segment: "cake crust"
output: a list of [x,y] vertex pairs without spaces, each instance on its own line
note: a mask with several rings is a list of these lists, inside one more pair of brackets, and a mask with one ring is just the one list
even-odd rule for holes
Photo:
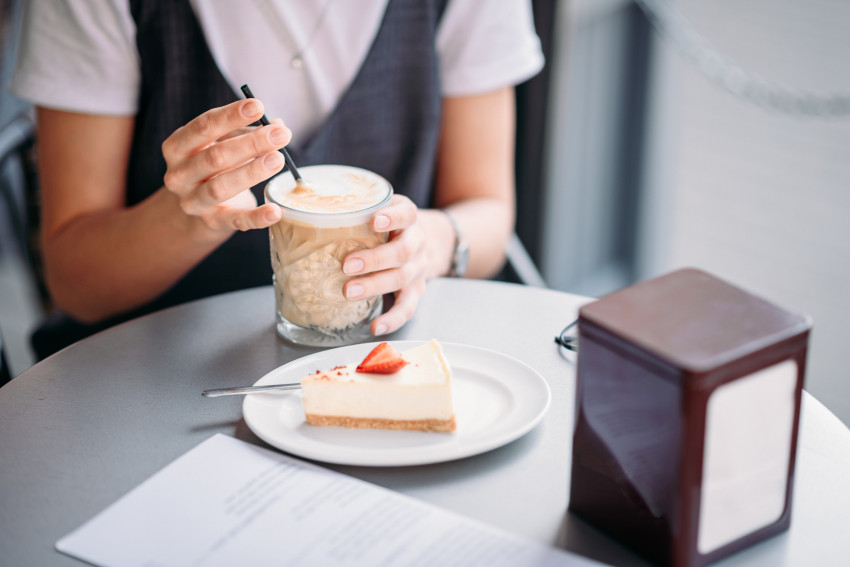
[[456,422],[454,414],[447,420],[430,419],[418,420],[396,420],[380,418],[362,418],[343,416],[335,416],[306,413],[306,419],[308,424],[316,426],[338,426],[350,428],[366,428],[400,430],[409,430],[450,433],[456,431]]

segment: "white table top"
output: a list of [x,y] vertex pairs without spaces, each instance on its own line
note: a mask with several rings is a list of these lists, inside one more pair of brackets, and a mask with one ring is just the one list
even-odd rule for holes
[[[290,346],[274,335],[274,292],[270,286],[205,299],[125,323],[72,346],[29,369],[0,390],[0,556],[4,565],[80,565],[78,561],[54,551],[54,543],[182,454],[216,432],[264,446],[242,421],[241,397],[206,399],[199,394],[204,389],[253,383],[273,368],[319,349]],[[542,424],[521,439],[488,453],[453,462],[401,468],[330,466],[336,470],[402,492],[514,533],[613,565],[649,565],[620,545],[567,511],[574,394],[574,360],[552,341],[587,299],[556,291],[484,281],[441,279],[431,281],[414,320],[388,339],[436,339],[490,348],[524,361],[541,373],[550,386],[553,402]],[[850,431],[818,401],[805,394],[790,531],[719,562],[717,566],[848,565],[850,559]]]

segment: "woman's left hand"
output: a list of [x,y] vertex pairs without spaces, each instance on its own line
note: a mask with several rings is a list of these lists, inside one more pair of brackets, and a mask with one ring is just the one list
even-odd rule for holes
[[396,294],[393,307],[372,322],[371,331],[376,336],[390,333],[398,329],[411,319],[425,290],[428,264],[426,237],[418,219],[420,211],[408,197],[394,194],[390,204],[372,218],[372,227],[377,232],[389,232],[388,242],[371,249],[358,250],[346,256],[343,266],[344,274],[351,276],[364,275],[350,280],[344,286],[344,295],[352,300],[392,293]]
[[394,195],[391,204],[373,216],[372,225],[377,232],[389,232],[389,242],[372,249],[352,252],[344,260],[343,271],[354,278],[345,283],[343,292],[350,300],[388,293],[395,293],[394,306],[371,323],[372,335],[383,335],[397,330],[413,317],[429,278],[447,275],[450,270],[455,241],[454,227],[441,209],[450,209],[469,245],[470,255],[466,277],[489,277],[497,273],[504,263],[505,246],[511,234],[514,220],[514,94],[512,88],[507,87],[479,95],[444,98],[439,153],[435,175],[434,209],[419,209],[405,196]]

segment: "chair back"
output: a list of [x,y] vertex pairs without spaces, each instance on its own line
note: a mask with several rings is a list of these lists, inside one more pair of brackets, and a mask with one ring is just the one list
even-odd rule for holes
[[12,244],[11,249],[4,241],[3,252],[13,251],[19,255],[30,279],[37,288],[36,293],[43,307],[49,305],[49,296],[43,281],[37,235],[39,222],[38,181],[35,152],[35,120],[31,110],[22,113],[0,128],[0,219],[6,221],[6,229],[0,232],[0,238],[9,238]]
[[[0,260],[4,274],[3,281],[8,283],[19,280],[25,289],[31,290],[32,304],[28,300],[26,307],[16,303],[6,290],[0,298],[0,323],[14,327],[0,326],[6,337],[15,338],[20,332],[20,316],[40,318],[45,315],[50,305],[49,296],[42,275],[40,256],[36,235],[38,228],[38,189],[35,156],[35,122],[31,112],[27,111],[15,116],[0,128]],[[0,386],[10,381],[15,374],[10,367],[10,360],[16,360],[9,349],[10,344],[0,336]]]

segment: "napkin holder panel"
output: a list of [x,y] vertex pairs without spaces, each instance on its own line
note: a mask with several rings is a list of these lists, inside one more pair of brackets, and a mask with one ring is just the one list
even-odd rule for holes
[[703,566],[789,528],[800,412],[810,321],[696,269],[684,269],[632,286],[583,307],[579,315],[579,353],[569,510],[660,566],[695,567]]

